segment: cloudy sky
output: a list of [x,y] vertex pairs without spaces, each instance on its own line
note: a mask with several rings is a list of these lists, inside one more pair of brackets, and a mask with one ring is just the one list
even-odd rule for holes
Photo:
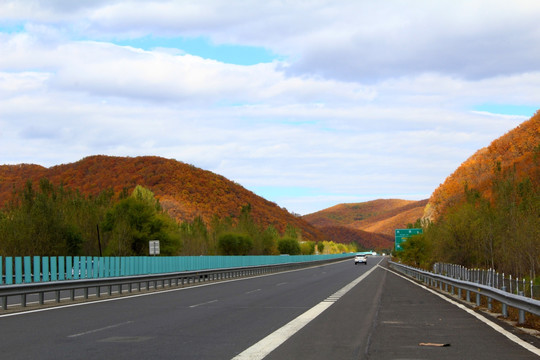
[[232,0],[162,1],[124,0],[1,0],[0,7],[0,164],[36,163],[47,167],[76,161],[93,154],[124,156],[155,155],[179,160],[222,175],[294,213],[307,214],[340,203],[359,202],[381,198],[426,199],[467,157],[532,116],[540,106],[540,2],[536,0],[388,0],[240,1]]

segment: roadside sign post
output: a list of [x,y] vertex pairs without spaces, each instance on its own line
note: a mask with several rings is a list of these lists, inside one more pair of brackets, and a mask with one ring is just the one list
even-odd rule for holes
[[401,252],[402,248],[401,244],[407,240],[409,238],[414,235],[422,234],[423,230],[420,228],[413,228],[409,229],[396,229],[395,232],[395,250]]
[[160,253],[160,244],[159,240],[153,240],[149,241],[149,254],[152,255],[159,255]]

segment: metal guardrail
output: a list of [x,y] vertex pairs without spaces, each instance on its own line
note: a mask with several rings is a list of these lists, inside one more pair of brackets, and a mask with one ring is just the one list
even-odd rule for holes
[[112,296],[114,291],[121,295],[125,288],[128,293],[154,290],[197,284],[212,281],[226,280],[260,275],[326,264],[343,260],[343,258],[337,258],[306,262],[302,262],[233,268],[190,271],[161,274],[143,275],[92,279],[70,280],[36,283],[28,283],[0,286],[0,295],[1,309],[8,310],[8,298],[20,296],[20,306],[24,308],[27,304],[27,295],[38,294],[38,304],[45,305],[45,294],[54,294],[53,299],[56,303],[61,303],[61,292],[69,292],[71,301],[76,301],[76,291],[82,291],[84,300],[90,298],[90,289],[95,289],[95,298],[100,298],[104,295]]
[[525,311],[540,317],[540,301],[523,296],[510,293],[485,285],[475,282],[460,280],[397,263],[390,261],[389,263],[391,267],[417,280],[455,295],[457,289],[457,294],[461,299],[462,291],[466,291],[466,300],[471,303],[471,294],[476,294],[476,305],[480,307],[482,295],[487,298],[488,309],[492,311],[492,300],[496,300],[502,304],[502,313],[503,317],[508,317],[508,306],[515,308],[519,310],[518,321],[519,325],[525,323]]
[[510,274],[500,273],[492,269],[467,268],[456,264],[442,263],[437,262],[433,266],[432,272],[438,274],[444,275],[455,279],[468,281],[485,285],[518,295],[522,292],[531,298],[540,299],[540,285],[534,285],[533,279],[526,280],[525,278],[514,277]]

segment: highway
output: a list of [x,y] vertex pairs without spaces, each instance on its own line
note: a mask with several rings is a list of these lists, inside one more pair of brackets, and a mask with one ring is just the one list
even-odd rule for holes
[[[367,265],[355,266],[351,260],[335,264],[264,276],[117,298],[14,314],[0,315],[0,345],[5,359],[255,359],[349,359],[539,359],[533,352],[540,346],[537,338],[523,335],[524,344],[517,344],[465,311],[386,269],[384,258],[370,257]],[[444,347],[423,346],[419,343],[450,344]],[[533,351],[524,348],[528,344]]]

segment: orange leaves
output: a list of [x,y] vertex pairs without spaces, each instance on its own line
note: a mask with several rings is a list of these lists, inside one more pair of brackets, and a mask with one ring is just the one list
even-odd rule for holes
[[151,190],[157,198],[167,198],[166,210],[179,222],[190,221],[200,215],[206,223],[210,223],[213,216],[238,218],[242,206],[252,204],[254,219],[263,227],[272,225],[282,232],[288,223],[301,229],[305,240],[323,241],[322,235],[305,221],[288,213],[274,204],[256,195],[224,177],[178,161],[154,156],[134,157],[114,157],[98,155],[85,158],[75,163],[56,166],[48,169],[34,165],[0,166],[0,207],[9,199],[13,187],[20,189],[29,178],[35,182],[46,176],[54,185],[64,184],[71,188],[80,190],[85,195],[98,195],[102,190],[113,189],[117,197],[125,188],[129,194],[138,184]]
[[538,164],[535,163],[535,150],[540,144],[540,112],[537,112],[534,116],[506,134],[492,142],[489,147],[478,151],[468,159],[434,191],[429,202],[432,212],[430,218],[435,220],[445,213],[446,209],[453,204],[463,201],[465,184],[471,189],[476,189],[483,193],[489,200],[491,196],[491,190],[495,177],[500,176],[499,172],[515,171],[519,178],[529,177],[534,183],[538,184],[539,180]]

